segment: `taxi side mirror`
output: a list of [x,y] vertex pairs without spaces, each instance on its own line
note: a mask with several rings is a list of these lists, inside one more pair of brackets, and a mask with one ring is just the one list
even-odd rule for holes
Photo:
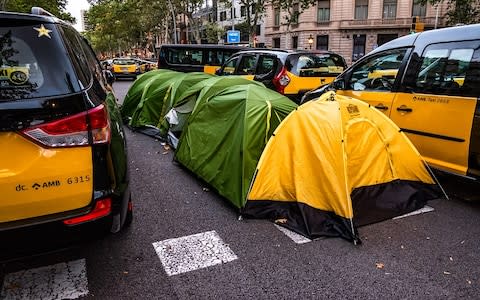
[[345,80],[342,78],[338,78],[334,80],[332,84],[333,88],[337,90],[344,90],[345,88]]

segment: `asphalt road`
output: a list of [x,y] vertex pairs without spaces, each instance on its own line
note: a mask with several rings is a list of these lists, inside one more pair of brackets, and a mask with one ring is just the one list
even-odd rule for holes
[[[478,299],[480,294],[480,202],[466,201],[462,198],[474,198],[478,191],[448,180],[444,181],[449,193],[457,195],[449,200],[435,200],[429,204],[435,211],[400,219],[387,221],[358,228],[363,244],[356,246],[338,238],[316,240],[299,245],[266,220],[239,220],[237,211],[205,184],[173,161],[173,153],[159,141],[126,128],[134,205],[134,220],[130,228],[118,234],[100,238],[83,238],[72,244],[60,245],[61,251],[46,248],[58,238],[37,233],[21,241],[19,236],[7,240],[14,252],[17,243],[31,251],[21,250],[22,255],[11,257],[1,264],[0,273],[4,298],[17,299],[4,291],[21,289],[22,285],[9,279],[9,275],[19,271],[73,261],[84,260],[89,291],[80,295],[86,299],[337,299]],[[182,263],[173,258],[174,266],[168,269],[168,260],[161,262],[155,249],[172,250],[177,246],[172,239],[198,234],[209,241],[192,242],[187,252],[191,261],[198,260],[192,245],[214,247],[212,253],[222,252],[227,247],[228,259],[222,258],[221,263],[183,273],[174,267]],[[118,81],[114,86],[118,98],[122,99],[131,81]],[[36,248],[54,252],[37,255]]]

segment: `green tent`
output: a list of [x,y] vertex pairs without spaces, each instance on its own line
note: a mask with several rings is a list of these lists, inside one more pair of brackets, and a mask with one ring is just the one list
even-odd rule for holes
[[122,117],[124,122],[128,122],[137,108],[146,91],[164,81],[170,78],[172,78],[181,73],[165,69],[161,69],[157,70],[153,70],[142,75],[138,77],[129,89],[126,95],[121,107],[121,111]]
[[201,72],[183,73],[178,72],[172,76],[172,74],[162,74],[157,76],[162,78],[161,79],[157,79],[149,85],[144,88],[140,102],[135,110],[129,123],[129,125],[135,128],[140,128],[146,126],[150,126],[159,127],[159,124],[169,109],[173,106],[176,98],[181,96],[187,89],[200,81],[204,80],[213,76],[213,75]]
[[234,205],[239,208],[245,205],[246,195],[259,158],[268,140],[277,126],[292,111],[296,109],[297,105],[286,97],[270,89],[254,84],[229,87],[211,95],[200,97],[184,128],[175,156],[176,160],[207,182]]
[[201,81],[186,90],[180,97],[176,98],[175,104],[171,106],[171,110],[167,112],[164,120],[162,121],[160,131],[161,131],[161,135],[165,137],[169,134],[170,143],[175,147],[183,129],[184,125],[194,108],[197,102],[197,99],[207,99],[217,94],[224,89],[234,86],[253,84],[263,87],[264,85],[260,82],[249,80],[239,76],[216,76],[211,78]]

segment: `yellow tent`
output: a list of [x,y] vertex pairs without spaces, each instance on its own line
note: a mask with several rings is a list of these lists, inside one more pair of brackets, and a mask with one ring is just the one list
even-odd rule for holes
[[423,207],[428,200],[440,197],[440,188],[436,184],[419,153],[408,139],[392,121],[382,113],[364,102],[352,98],[341,96],[332,92],[324,95],[317,101],[307,102],[289,115],[277,128],[262,154],[247,199],[243,214],[248,217],[272,219],[290,229],[311,238],[323,236],[339,236],[354,242],[359,241],[355,227],[394,217]]

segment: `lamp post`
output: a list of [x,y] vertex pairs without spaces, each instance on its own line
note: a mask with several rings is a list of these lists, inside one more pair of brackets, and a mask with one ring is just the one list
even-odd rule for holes
[[314,41],[313,37],[310,33],[308,40],[309,47],[310,51],[312,49],[312,45]]

